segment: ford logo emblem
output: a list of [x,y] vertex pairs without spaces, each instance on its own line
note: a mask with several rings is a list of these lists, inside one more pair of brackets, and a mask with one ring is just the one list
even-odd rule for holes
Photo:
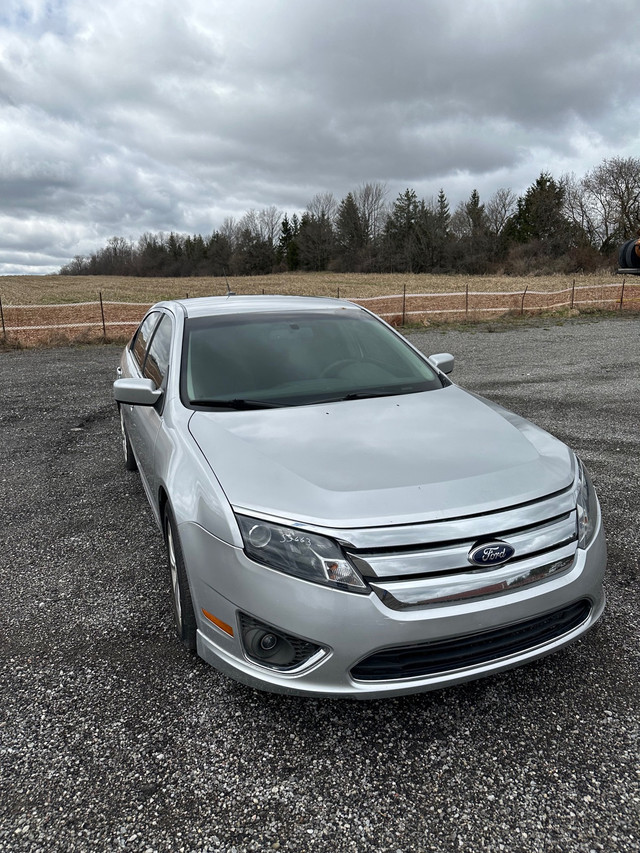
[[497,540],[484,543],[473,547],[468,554],[468,559],[471,564],[483,567],[491,567],[500,565],[505,563],[513,557],[515,553],[515,549],[507,543],[502,541]]

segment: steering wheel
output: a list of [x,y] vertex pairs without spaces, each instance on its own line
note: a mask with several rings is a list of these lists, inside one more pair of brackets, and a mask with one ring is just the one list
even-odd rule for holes
[[359,363],[359,360],[354,358],[345,358],[334,361],[324,368],[320,374],[320,378],[325,378],[338,376],[344,368],[350,365]]

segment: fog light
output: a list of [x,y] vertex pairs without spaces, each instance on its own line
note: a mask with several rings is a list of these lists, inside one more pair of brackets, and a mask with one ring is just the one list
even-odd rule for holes
[[273,634],[264,634],[261,638],[259,642],[260,648],[266,652],[272,651],[278,643],[278,638]]
[[251,660],[264,666],[280,670],[296,670],[312,659],[316,659],[323,650],[320,646],[310,642],[274,629],[270,626],[244,614],[240,614],[241,635],[245,654]]
[[243,633],[243,637],[247,654],[251,657],[261,662],[265,662],[280,667],[288,667],[292,665],[295,659],[295,650],[286,639],[270,631],[266,631],[261,628],[251,628]]

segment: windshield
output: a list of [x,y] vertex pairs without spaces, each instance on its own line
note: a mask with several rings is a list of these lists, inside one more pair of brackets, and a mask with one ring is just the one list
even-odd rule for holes
[[400,337],[371,315],[357,309],[339,309],[331,311],[276,312],[214,316],[188,319],[185,329],[181,377],[181,397],[186,406],[239,409],[300,405],[348,399],[413,393],[441,388],[447,383]]

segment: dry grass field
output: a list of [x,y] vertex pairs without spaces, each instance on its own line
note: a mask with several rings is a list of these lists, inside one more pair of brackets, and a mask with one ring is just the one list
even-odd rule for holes
[[[507,276],[486,276],[403,274],[288,273],[251,277],[234,277],[229,279],[229,287],[238,294],[267,293],[328,296],[354,299],[402,293],[405,287],[407,293],[459,293],[469,289],[478,292],[501,292],[520,293],[525,290],[550,292],[578,286],[596,286],[620,282],[613,272],[596,274],[515,277]],[[45,305],[91,301],[97,300],[101,292],[103,300],[145,303],[152,303],[161,299],[225,294],[226,290],[225,278],[208,277],[180,278],[140,278],[113,276],[50,276],[0,276],[0,295],[3,305]]]
[[[572,314],[596,310],[638,310],[640,306],[640,280],[627,281],[614,274],[571,276],[558,275],[526,277],[398,274],[376,275],[326,273],[290,273],[270,276],[229,278],[228,285],[237,294],[283,294],[339,297],[358,301],[394,325],[429,325],[442,322],[476,322],[502,316],[568,311]],[[128,339],[150,305],[163,299],[227,294],[227,282],[222,278],[142,278],[98,276],[54,276],[0,276],[0,313],[2,320],[1,346],[49,346],[69,343]]]

